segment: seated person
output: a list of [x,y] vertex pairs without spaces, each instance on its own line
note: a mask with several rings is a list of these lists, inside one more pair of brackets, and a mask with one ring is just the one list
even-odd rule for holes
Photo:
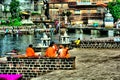
[[70,54],[68,52],[69,49],[66,45],[62,46],[64,45],[60,45],[58,53],[59,53],[58,57],[61,58],[69,58],[70,56]]
[[75,39],[75,44],[78,45],[80,44],[80,39],[79,37],[76,41]]
[[54,43],[51,43],[47,49],[46,48],[45,57],[48,57],[53,58],[57,57],[57,55],[54,48],[53,47]]
[[57,55],[58,48],[57,44],[53,41],[49,44],[53,44],[53,46],[52,46],[54,50],[54,51]]
[[36,55],[33,48],[33,45],[31,43],[26,49],[26,57],[38,57],[37,53]]

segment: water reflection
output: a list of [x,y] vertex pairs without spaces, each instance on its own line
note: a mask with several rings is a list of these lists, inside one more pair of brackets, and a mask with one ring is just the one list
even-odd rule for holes
[[[16,35],[12,36],[14,35],[9,35],[1,36],[0,39],[0,55],[1,53],[3,57],[3,54],[9,52],[13,49],[18,49],[21,53],[25,53],[25,51],[26,47],[30,44],[35,44],[40,43],[40,39],[42,36],[42,34],[38,33],[35,35]],[[72,33],[74,34],[67,34],[71,37],[70,40],[74,40],[78,38],[79,37],[82,39],[86,38],[85,39],[92,37],[91,36],[95,38],[100,37],[100,35],[94,34],[95,35],[83,34],[78,34]],[[54,35],[53,39],[54,39],[55,42],[58,42],[58,38],[60,38],[58,36],[60,35]]]
[[29,44],[33,44],[34,36],[32,35],[24,35],[20,36],[16,35],[17,36],[8,35],[3,36],[0,40],[1,45],[0,46],[0,50],[2,54],[8,52],[9,52],[13,49],[18,49],[20,52],[25,53],[25,49],[28,45]]

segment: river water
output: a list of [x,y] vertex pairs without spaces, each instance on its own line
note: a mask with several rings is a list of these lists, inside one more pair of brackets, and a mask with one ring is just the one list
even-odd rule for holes
[[[40,39],[42,36],[42,34],[38,33],[35,35],[17,35],[15,36],[7,34],[9,35],[4,35],[2,36],[1,34],[0,39],[0,56],[2,56],[6,53],[10,52],[12,49],[16,49],[19,50],[20,53],[25,53],[25,51],[26,47],[30,44],[34,44],[32,45],[39,43],[40,43]],[[93,37],[94,38],[102,37],[100,35],[96,34],[92,35],[86,34],[81,34],[69,33],[68,35],[70,36],[70,40],[74,40],[80,37],[81,39]],[[57,44],[58,40],[58,35],[53,35],[53,39]]]

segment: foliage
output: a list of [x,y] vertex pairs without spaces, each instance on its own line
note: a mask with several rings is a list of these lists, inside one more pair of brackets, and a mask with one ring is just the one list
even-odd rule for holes
[[115,1],[117,2],[109,2],[108,4],[108,8],[110,11],[110,12],[113,16],[115,21],[117,21],[120,17],[120,0]]
[[10,4],[10,11],[13,19],[16,18],[20,17],[19,16],[20,8],[19,9],[20,3],[18,0],[12,0]]
[[62,16],[66,16],[65,15],[69,17],[72,13],[69,11],[65,12],[62,12]]
[[[10,18],[7,20],[1,20],[1,25],[15,26],[21,26],[22,25],[21,22],[20,7],[19,9],[20,4],[18,0],[11,0],[10,4],[10,8],[11,18]],[[6,9],[5,12],[7,11]]]
[[120,2],[120,0],[116,0],[116,2]]
[[68,20],[70,23],[71,25],[70,15],[73,13],[69,11],[65,12],[61,12],[63,13],[60,15],[65,16],[65,14],[68,18]]
[[12,26],[21,26],[22,24],[20,20],[22,20],[20,18],[16,18],[14,19],[10,19],[10,21],[9,25]]
[[66,16],[68,16],[69,17],[72,13],[69,11],[67,11]]
[[31,14],[32,16],[36,15],[40,15],[40,13],[36,12],[32,12]]
[[14,19],[10,18],[7,20],[1,20],[0,23],[1,21],[1,25],[14,26],[21,26],[22,24],[20,20],[22,19],[16,18]]
[[3,26],[4,25],[8,22],[4,20],[0,20],[0,22]]

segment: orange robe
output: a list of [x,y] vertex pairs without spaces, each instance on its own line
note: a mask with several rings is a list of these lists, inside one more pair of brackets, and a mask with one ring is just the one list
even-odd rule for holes
[[69,58],[70,56],[70,54],[68,52],[65,57],[65,58]]
[[70,56],[70,54],[68,52],[68,48],[63,48],[60,52],[59,57],[62,58],[69,58]]
[[56,57],[56,55],[55,51],[53,47],[48,47],[45,53],[46,58],[47,57],[51,57],[52,58]]
[[34,52],[33,48],[28,47],[26,50],[26,56],[29,57],[34,57],[35,56],[35,52]]
[[56,44],[53,45],[54,53],[56,53],[57,55],[58,48]]

